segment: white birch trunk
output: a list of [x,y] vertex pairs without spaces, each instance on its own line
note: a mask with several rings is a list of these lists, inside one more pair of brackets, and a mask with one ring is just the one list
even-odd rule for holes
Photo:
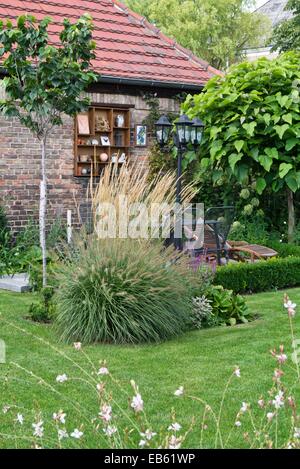
[[72,240],[72,212],[73,211],[69,210],[67,212],[67,240],[68,244],[71,244]]
[[40,203],[39,218],[40,240],[40,244],[42,252],[43,276],[43,287],[46,287],[47,283],[47,263],[46,240],[46,217],[47,195],[47,191],[46,168],[46,137],[44,137],[42,141],[42,152],[41,171],[40,194]]

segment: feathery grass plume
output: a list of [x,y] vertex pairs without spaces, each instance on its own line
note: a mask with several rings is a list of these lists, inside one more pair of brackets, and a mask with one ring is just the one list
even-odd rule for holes
[[[96,188],[91,183],[90,188],[92,202],[95,231],[97,232],[97,228],[99,221],[99,208],[105,204],[111,204],[114,208],[117,223],[116,230],[117,236],[119,233],[119,222],[122,217],[120,202],[120,196],[126,199],[127,206],[129,207],[135,204],[144,204],[150,216],[151,211],[151,207],[161,206],[161,217],[168,214],[168,206],[172,208],[175,202],[176,186],[176,175],[173,171],[165,174],[160,173],[149,183],[148,170],[138,164],[132,164],[126,163],[119,169],[117,164],[111,164],[106,167]],[[192,184],[182,187],[181,199],[182,197],[182,203],[189,203],[196,194],[197,190]],[[171,218],[171,230],[173,226]]]

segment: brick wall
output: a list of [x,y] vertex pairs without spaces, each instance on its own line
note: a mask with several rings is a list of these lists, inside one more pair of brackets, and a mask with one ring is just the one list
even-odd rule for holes
[[[39,141],[35,139],[29,130],[21,126],[18,120],[14,118],[6,118],[0,114],[0,204],[6,208],[9,222],[14,233],[25,227],[29,219],[38,219],[39,191],[40,165],[40,146]],[[66,219],[66,213],[68,209],[72,210],[76,222],[78,205],[85,202],[88,180],[73,177],[74,159],[74,119],[65,117],[63,126],[54,130],[48,142],[47,166],[48,184],[48,219],[49,223],[59,217]],[[132,105],[131,114],[132,136],[134,135],[134,126],[141,123],[147,115],[149,110],[145,102],[141,96],[135,96],[131,94],[109,93],[89,93],[92,103]],[[136,148],[132,146],[131,158],[138,161],[146,166],[149,148]],[[177,101],[171,98],[160,98],[160,107],[163,112],[178,112],[178,107]]]

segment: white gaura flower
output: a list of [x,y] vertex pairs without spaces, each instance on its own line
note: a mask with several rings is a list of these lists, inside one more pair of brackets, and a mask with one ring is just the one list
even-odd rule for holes
[[174,393],[175,396],[178,397],[182,396],[184,393],[184,387],[182,386],[180,386]]
[[107,426],[107,428],[104,428],[103,431],[106,435],[106,436],[110,437],[117,432],[117,428],[114,426]]
[[275,409],[279,410],[279,409],[285,405],[284,400],[284,395],[283,391],[279,391],[278,395],[276,395],[274,400],[272,402],[273,406],[274,404]]
[[248,404],[244,402],[243,401],[242,406],[240,410],[241,413],[243,413],[247,412],[248,408]]
[[144,439],[140,440],[139,445],[139,447],[144,448],[145,447],[147,443],[146,440],[142,440]]
[[285,300],[284,307],[287,309],[292,309],[294,310],[297,306],[297,304],[292,302],[291,300],[287,300],[286,302]]
[[61,374],[63,375],[58,375],[56,378],[56,382],[61,383],[63,383],[67,381],[68,379],[67,375],[65,374]]
[[98,372],[97,374],[100,375],[109,375],[109,371],[107,367],[101,367]]
[[65,422],[66,414],[61,410],[57,413],[53,413],[53,420],[57,421],[55,422],[61,422],[59,423],[65,424]]
[[181,439],[176,437],[175,435],[172,435],[169,440],[169,444],[168,448],[171,449],[180,449],[181,445]]
[[2,409],[3,414],[4,414],[8,413],[11,407],[8,405],[4,405]]
[[136,413],[141,412],[142,412],[144,407],[144,403],[140,394],[138,393],[133,397],[132,401],[131,406],[134,410]]
[[79,431],[81,430],[76,429],[71,433],[71,437],[75,439],[81,439],[83,435],[83,432]]
[[241,427],[242,425],[243,424],[239,421],[236,421],[235,424],[236,427]]
[[300,428],[295,428],[294,438],[299,439],[300,439]]
[[238,367],[236,367],[234,373],[236,377],[240,378],[241,376],[240,368]]
[[24,421],[24,418],[22,414],[18,413],[15,421],[21,425],[23,425]]
[[39,421],[39,422],[32,424],[33,430],[33,435],[37,437],[42,438],[44,433],[43,421]]
[[271,422],[275,416],[275,413],[270,412],[267,414],[267,418],[269,422]]
[[58,437],[60,441],[63,439],[65,439],[69,437],[69,436],[66,430],[62,429],[59,429],[58,432]]
[[112,419],[112,408],[110,405],[104,404],[101,408],[101,413],[100,411],[99,416],[103,421],[108,422]]
[[149,441],[157,435],[158,434],[151,431],[152,430],[147,429],[145,432],[141,433],[140,434],[141,437]]
[[181,430],[182,426],[178,423],[174,422],[176,423],[171,424],[168,428],[169,431],[173,431],[177,432]]
[[276,355],[276,358],[279,364],[284,364],[288,359],[287,355],[283,353],[282,353],[278,355]]
[[264,400],[263,399],[259,399],[261,400],[258,400],[258,405],[260,408],[264,408],[265,404]]
[[74,343],[74,346],[75,350],[80,351],[82,348],[82,344],[81,342],[78,342]]

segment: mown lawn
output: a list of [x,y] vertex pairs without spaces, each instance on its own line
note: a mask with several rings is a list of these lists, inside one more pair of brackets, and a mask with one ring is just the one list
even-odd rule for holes
[[[258,412],[257,400],[270,389],[275,365],[269,350],[285,343],[289,356],[291,351],[288,320],[282,305],[283,292],[272,292],[248,297],[249,307],[261,317],[251,324],[230,328],[221,328],[191,332],[175,340],[160,345],[126,346],[99,345],[88,347],[84,350],[97,367],[100,361],[105,360],[114,378],[119,380],[131,396],[132,392],[129,382],[133,378],[138,384],[144,400],[149,424],[155,432],[170,426],[172,409],[176,410],[176,419],[182,426],[184,431],[189,428],[192,418],[195,417],[195,427],[184,443],[187,448],[199,448],[203,406],[187,397],[176,398],[173,393],[180,385],[184,385],[187,394],[205,399],[216,411],[219,407],[225,385],[235,366],[240,366],[242,376],[233,380],[224,406],[221,429],[225,435],[233,429],[228,447],[245,447],[243,432],[252,431],[245,417],[240,429],[233,426],[242,401],[253,403],[254,415]],[[7,364],[0,365],[0,447],[31,447],[32,441],[19,438],[26,433],[32,434],[33,417],[28,411],[33,408],[35,413],[41,412],[45,425],[45,435],[51,429],[47,427],[53,413],[63,409],[67,414],[67,426],[70,431],[84,423],[84,438],[73,443],[79,447],[98,447],[105,444],[102,438],[88,431],[88,420],[97,416],[98,410],[97,398],[94,389],[79,379],[84,377],[83,373],[65,358],[46,344],[48,342],[82,366],[90,374],[91,366],[83,354],[70,347],[59,343],[51,326],[34,324],[26,319],[27,310],[33,295],[22,295],[0,292],[0,338],[6,342],[7,352]],[[116,385],[108,384],[118,404],[112,403],[119,427],[132,427],[119,408],[128,409],[128,397]],[[203,447],[214,447],[215,431],[210,420],[204,434]],[[63,384],[56,384],[56,375],[65,373],[72,379]],[[300,288],[287,292],[295,302],[300,304]],[[24,414],[25,419],[23,427],[13,422],[18,411]],[[295,377],[287,366],[285,379],[292,385]],[[300,340],[300,315],[295,318],[296,335]],[[279,432],[287,432],[286,422],[280,425]],[[2,409],[7,404],[13,407],[4,415]],[[45,440],[45,446],[53,446],[58,443]],[[10,325],[7,320],[27,332],[26,333]],[[29,376],[25,370],[31,371],[35,376]],[[13,405],[23,408],[18,410]]]

